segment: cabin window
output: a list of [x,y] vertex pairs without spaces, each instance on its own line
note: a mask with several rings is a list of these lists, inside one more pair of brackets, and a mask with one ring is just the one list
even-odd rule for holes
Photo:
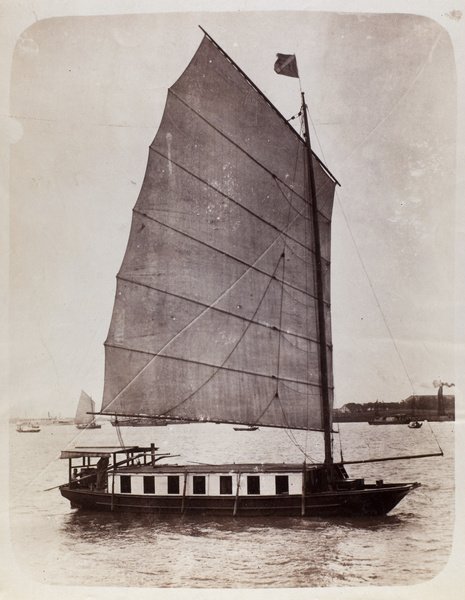
[[260,493],[260,477],[258,476],[248,476],[247,479],[247,494],[252,495],[259,495]]
[[206,480],[205,476],[193,476],[193,493],[196,494],[205,494],[206,492]]
[[220,494],[232,494],[232,476],[220,476]]
[[144,494],[154,494],[155,492],[155,477],[153,476],[144,476],[143,479],[143,486]]
[[275,479],[276,494],[288,494],[289,492],[289,479],[287,475],[283,475],[279,476],[276,476]]
[[120,487],[121,493],[131,493],[131,477],[129,476],[121,476],[120,479]]
[[179,476],[168,476],[167,481],[167,488],[168,494],[179,494],[180,487],[179,484]]

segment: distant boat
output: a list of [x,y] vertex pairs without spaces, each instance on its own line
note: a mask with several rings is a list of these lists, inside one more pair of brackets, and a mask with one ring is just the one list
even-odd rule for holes
[[[105,380],[101,414],[117,418],[148,417],[228,424],[250,428],[258,426],[321,432],[324,442],[324,462],[278,462],[207,464],[159,464],[171,455],[152,445],[108,447],[79,447],[63,450],[61,457],[69,460],[69,482],[60,486],[60,493],[77,509],[165,514],[208,513],[224,516],[305,517],[385,515],[420,483],[366,483],[362,477],[350,478],[344,466],[358,461],[334,462],[332,434],[333,385],[330,298],[330,245],[333,198],[337,181],[311,150],[306,101],[301,92],[302,136],[207,33],[187,68],[168,91],[165,113],[150,149],[145,178],[135,207],[128,245],[118,276],[113,316],[105,346]],[[278,55],[275,71],[298,78],[295,56]],[[71,474],[82,463],[94,471],[75,481]],[[443,452],[418,456],[442,456]]]
[[422,427],[422,422],[415,420],[416,421],[411,421],[408,425],[409,428],[414,429],[418,429]]
[[249,427],[234,427],[234,430],[237,431],[255,431],[259,429],[258,426],[251,426]]
[[95,403],[91,397],[82,390],[81,393],[76,413],[75,422],[77,429],[100,429],[101,425],[96,423],[94,419],[93,413],[95,413]]
[[142,427],[163,426],[167,426],[168,422],[167,420],[151,418],[135,417],[134,418],[128,417],[116,418],[116,417],[111,420],[111,424],[115,427]]
[[367,422],[371,425],[385,425],[408,424],[410,421],[410,417],[401,413],[400,415],[395,415],[379,417],[375,418]]
[[21,423],[17,424],[16,431],[22,433],[36,433],[40,432],[40,427],[38,424],[34,423],[26,422],[28,423]]

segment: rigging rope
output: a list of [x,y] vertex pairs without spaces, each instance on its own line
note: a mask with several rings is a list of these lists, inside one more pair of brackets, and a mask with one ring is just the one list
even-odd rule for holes
[[[283,303],[283,286],[279,286],[281,287],[279,315],[278,340],[277,362],[276,369],[276,389],[275,394],[279,397],[279,381],[281,361],[280,362],[281,350],[281,341],[282,337],[281,333],[282,327]],[[282,279],[284,282],[285,276],[285,252],[283,252],[281,256],[282,258]],[[286,243],[284,240],[284,244],[286,247]]]
[[121,429],[117,418],[116,416],[115,422],[115,426],[118,439],[119,442],[122,449],[126,448],[125,447],[124,441],[123,439]]
[[343,455],[342,439],[341,434],[340,426],[338,424],[337,432],[339,441],[340,449],[340,456],[341,462],[344,462]]
[[[224,256],[247,267],[248,271],[254,271],[267,277],[271,276],[267,272],[255,266],[265,254],[274,246],[276,242],[287,237],[300,246],[305,250],[305,246],[299,241],[289,237],[286,233],[285,229],[281,231],[275,228],[278,234],[270,243],[256,260],[251,264],[242,259],[203,241],[198,239],[155,218],[134,208],[133,212],[169,230],[174,232]],[[290,283],[286,283],[287,286],[298,291],[313,297],[307,292],[296,285]],[[226,294],[237,282],[234,282],[222,295]],[[287,230],[298,217],[298,214],[286,228]],[[237,280],[238,282],[245,274],[245,273]]]
[[[287,242],[290,240],[297,245],[302,246],[307,253],[313,251],[288,233],[292,224],[300,217],[308,220],[308,216],[296,209],[291,200],[299,198],[305,202],[306,210],[308,206],[308,200],[302,197],[293,189],[278,178],[252,156],[210,123],[188,105],[171,90],[174,97],[194,113],[231,144],[235,146],[259,167],[272,176],[275,183],[288,205],[288,225],[281,229],[266,220],[201,178],[167,157],[151,145],[150,150],[185,172],[228,200],[248,212],[256,219],[279,232],[278,236],[262,254],[262,256],[281,238],[284,242],[285,247],[289,247]],[[280,324],[278,330],[278,355],[281,349],[281,336],[284,293],[289,293],[284,287],[293,288],[306,295],[310,296],[309,291],[304,291],[295,286],[284,282],[284,261],[283,265],[283,281],[279,281],[276,277],[276,271],[279,261],[271,277],[268,273],[262,273],[269,278],[267,286],[251,320],[246,322],[246,327],[231,352],[209,378],[190,395],[174,406],[162,413],[169,417],[169,413],[188,401],[213,378],[225,364],[242,340],[254,319],[273,280],[280,284],[281,294]],[[153,361],[158,356],[167,356],[162,354],[169,344],[173,341],[210,309],[215,309],[214,305],[232,289],[244,276],[243,273],[211,306],[206,306],[204,310],[169,341],[153,357],[132,379],[105,408],[107,410],[134,381]],[[208,247],[246,265],[248,270],[253,269],[259,271],[255,265],[259,263],[257,259],[252,266],[225,252],[155,219],[135,209],[135,212],[167,228]],[[299,143],[296,147],[295,162],[295,171],[297,168],[302,140],[297,138]],[[325,182],[321,189],[334,180],[325,168]],[[278,356],[278,375],[275,395],[281,404],[281,400],[278,393],[280,356]],[[289,190],[291,198],[287,197],[281,185]],[[290,219],[291,209],[297,214]],[[294,251],[293,256],[299,257]],[[315,160],[321,163],[315,155]],[[312,340],[315,344],[318,340]],[[285,415],[282,405],[281,409]]]
[[299,111],[300,112],[292,116],[288,119],[287,118],[287,122],[289,122],[295,119],[300,117],[302,113],[303,112]]
[[429,421],[426,420],[426,421],[428,424],[431,432],[441,453],[443,453],[442,447],[441,447],[433,430]]
[[[361,265],[366,277],[384,323],[402,366],[414,395],[415,393],[415,387],[407,369],[399,348],[390,329],[378,298],[375,292],[369,275],[360,253],[338,194],[336,193],[336,198],[354,246]],[[434,51],[442,35],[441,31],[436,38],[427,57],[426,57],[417,74],[413,79],[409,86],[385,115],[376,125],[348,155],[341,165],[342,168],[355,154],[387,119],[399,105],[422,74],[426,66],[431,60]],[[324,154],[313,120],[312,125],[314,131],[324,160],[326,160]]]
[[[262,272],[255,266],[261,259],[279,239],[286,240],[286,231],[293,223],[297,215],[279,234],[262,253],[251,266],[243,261],[240,261],[249,268],[238,279],[215,300],[210,306],[206,306],[202,312],[189,323],[161,348],[158,352],[126,385],[105,407],[106,413],[111,406],[150,365],[157,356],[159,355],[176,339],[189,327],[199,319],[211,308],[216,304],[230,292],[238,282],[242,280],[251,269],[259,271],[264,275],[269,278],[268,287],[272,280],[279,282],[275,277],[276,268],[271,278],[269,274]],[[175,231],[177,230],[164,224],[149,216],[142,213],[138,213],[158,223]],[[306,292],[290,284],[286,284],[288,287],[293,288],[305,294]],[[257,313],[258,308],[252,317],[254,318]],[[182,232],[177,232],[183,235]],[[171,407],[171,410],[176,407]],[[251,325],[249,324],[247,328]]]
[[[274,230],[280,235],[289,237],[293,241],[304,248],[308,248],[299,240],[291,237],[286,231],[292,225],[292,221],[286,228],[281,228],[268,221],[234,198],[214,186],[206,180],[197,175],[165,155],[159,150],[150,146],[150,150],[181,170],[215,192],[259,221],[268,227]],[[291,192],[295,196],[304,202],[306,202],[305,198],[299,195],[295,190],[286,185],[283,181],[278,179],[274,174],[271,174],[272,177],[286,201],[291,205],[296,213],[294,220],[299,216],[305,217],[304,213],[298,211],[286,196],[283,191],[279,186],[278,182],[287,187]],[[173,230],[186,236],[200,243],[207,244],[181,231],[134,208],[133,211]],[[328,179],[324,185],[319,188],[317,192],[321,192],[329,183]],[[324,219],[324,215],[320,212],[321,215]]]
[[336,193],[336,198],[337,196],[339,206],[345,222],[354,247],[358,257],[360,264],[365,275],[382,319],[401,364],[412,390],[414,395],[416,393],[414,384],[407,369],[403,358],[382,308],[378,297],[373,286],[370,276],[361,255],[350,226],[345,212],[339,199],[337,192]]
[[[250,322],[244,330],[230,352],[226,357],[220,366],[217,367],[210,377],[187,397],[179,403],[163,413],[166,414],[184,404],[189,400],[211,381],[212,378],[217,374],[220,369],[222,369],[242,340],[250,327]],[[252,319],[256,316],[268,291],[274,279],[276,272],[283,257],[283,255],[281,255],[277,263],[272,276],[271,276],[259,302],[253,314]]]
[[[251,324],[269,329],[273,327],[268,323],[258,321],[233,312],[200,302],[200,301],[166,291],[147,284],[146,283],[134,281],[118,274],[117,278],[122,281],[150,289],[159,293],[182,300],[225,315],[233,317]],[[281,334],[288,334],[300,339],[316,343],[318,339],[302,335],[303,334],[280,329]],[[287,291],[284,286],[289,284],[284,284],[279,279],[275,279],[276,284],[282,286],[285,294],[293,300],[294,302],[303,306],[307,306],[307,304],[299,301]],[[112,344],[106,343],[107,346],[111,346],[117,348],[123,348],[123,346],[119,346]],[[155,355],[155,353],[151,353],[145,350],[140,350],[141,353]],[[126,348],[138,352],[135,348]],[[314,297],[309,294],[309,297]]]

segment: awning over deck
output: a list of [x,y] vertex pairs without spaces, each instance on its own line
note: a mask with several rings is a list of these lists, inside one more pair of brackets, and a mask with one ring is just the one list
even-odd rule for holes
[[64,459],[86,457],[109,457],[116,453],[125,454],[134,453],[149,452],[153,449],[150,447],[141,447],[137,446],[125,448],[121,448],[120,446],[85,446],[66,450],[62,450],[61,453],[60,458]]

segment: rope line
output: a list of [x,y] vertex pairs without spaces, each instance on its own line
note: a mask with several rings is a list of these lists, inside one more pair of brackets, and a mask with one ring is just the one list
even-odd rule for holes
[[[289,235],[286,231],[298,216],[304,217],[303,213],[298,211],[294,206],[293,208],[296,213],[294,220],[285,228],[280,228],[251,210],[241,203],[212,185],[207,181],[203,179],[199,176],[193,173],[178,163],[164,155],[160,150],[150,147],[151,151],[157,154],[170,163],[183,171],[226,199],[268,227],[276,231],[279,235],[286,236],[300,246],[308,250],[307,246],[299,240]],[[154,221],[171,228],[201,243],[202,241],[160,221],[152,217]],[[134,208],[132,211],[151,218],[148,214],[141,211],[140,209]],[[287,202],[293,206],[283,193],[278,185],[278,190],[282,193]],[[328,221],[327,217],[321,213],[322,220]],[[297,192],[293,191],[297,196]]]
[[[267,173],[273,177],[277,176],[243,148],[214,125],[187,103],[170,88],[168,93],[173,95],[177,100],[229,143],[236,148]],[[336,184],[338,183],[334,177],[323,162],[312,152],[313,158],[315,159],[326,175],[328,180],[332,181]],[[294,128],[288,124],[288,125],[295,134],[298,141],[298,147],[297,151],[305,152],[305,146]],[[299,195],[294,189],[287,185],[284,181],[280,180],[284,185],[305,202],[308,200],[304,197]],[[172,121],[175,126],[177,125]],[[321,188],[317,190],[319,192]]]
[[[209,309],[213,312],[215,312],[236,318],[239,320],[243,321],[268,329],[274,329],[280,331],[280,333],[290,335],[299,339],[306,340],[311,342],[318,343],[317,339],[295,332],[278,328],[269,324],[232,312],[195,300],[186,297],[175,293],[160,289],[142,282],[138,282],[122,276],[118,274],[117,279],[133,285],[144,287],[158,293],[167,295],[189,303],[197,305],[200,307]],[[285,294],[292,298],[295,302],[306,306],[306,304],[300,302],[286,291],[285,286],[281,281],[274,279],[275,283],[281,286]],[[126,350],[132,350],[146,353],[148,352],[127,347]]]
[[[239,345],[242,340],[247,332],[251,324],[248,324],[228,355],[226,357],[220,366],[217,367],[215,372],[202,384],[193,392],[188,396],[176,405],[172,407],[168,410],[162,413],[164,415],[168,415],[169,417],[169,412],[178,408],[187,402],[212,380],[213,377],[217,374],[220,369],[225,369],[224,365],[229,359]],[[261,299],[256,308],[254,315],[255,316],[259,309],[274,278],[270,278],[270,280],[263,294]],[[276,272],[282,259],[282,255],[281,255],[275,268],[275,272]]]
[[[153,357],[118,393],[104,408],[107,412],[111,406],[132,384],[151,364],[155,358],[165,350],[168,346],[197,321],[216,303],[226,296],[229,292],[249,271],[246,271],[226,290],[219,296],[211,306],[208,306],[203,310],[164,345]],[[274,277],[270,277],[264,293],[266,293]],[[267,248],[258,259],[257,257],[257,263],[268,250]],[[259,307],[258,306],[254,313],[253,317],[256,315]],[[275,272],[281,258],[280,257],[276,266]],[[170,410],[174,410],[172,406]],[[273,243],[277,242],[275,239]],[[251,325],[249,324],[246,329]]]
[[[266,249],[262,253],[253,263],[249,263],[244,260],[230,254],[196,238],[161,221],[152,216],[138,210],[134,209],[135,213],[153,222],[195,242],[216,252],[246,267],[248,272],[250,271],[254,271],[270,278],[270,274],[256,266],[260,259],[273,247],[276,242],[282,238],[285,238],[285,234],[276,236]],[[312,297],[308,292],[288,282],[282,282],[282,283],[295,290]]]
[[[156,353],[154,352],[140,351],[127,348],[106,342],[106,347],[112,348],[118,350],[126,350],[132,352],[138,352],[152,357],[149,363],[151,363],[157,358],[166,359],[209,368],[226,371],[232,373],[238,373],[255,376],[265,379],[275,379],[277,376],[264,373],[259,373],[242,369],[224,366],[224,362],[220,365],[186,358],[167,354],[162,354],[161,351]],[[319,387],[318,385],[308,381],[286,378],[282,378],[282,380],[303,385],[311,385],[315,387]],[[245,328],[244,333],[249,329]],[[242,333],[240,337],[244,337]],[[171,407],[171,410],[176,407]],[[161,413],[163,416],[165,413]]]
[[[402,355],[393,335],[392,331],[388,324],[377,295],[373,287],[368,271],[362,258],[351,229],[349,223],[348,219],[336,189],[335,192],[337,201],[345,222],[364,273],[369,284],[370,288],[383,321],[399,359],[414,395],[416,393],[414,384],[407,369]],[[424,60],[418,72],[402,95],[398,99],[392,107],[360,142],[347,156],[340,166],[343,168],[346,164],[381,126],[397,108],[416,83],[429,63],[443,33],[439,32],[427,56]],[[324,160],[326,160],[324,154],[314,123],[312,121],[312,125]]]

